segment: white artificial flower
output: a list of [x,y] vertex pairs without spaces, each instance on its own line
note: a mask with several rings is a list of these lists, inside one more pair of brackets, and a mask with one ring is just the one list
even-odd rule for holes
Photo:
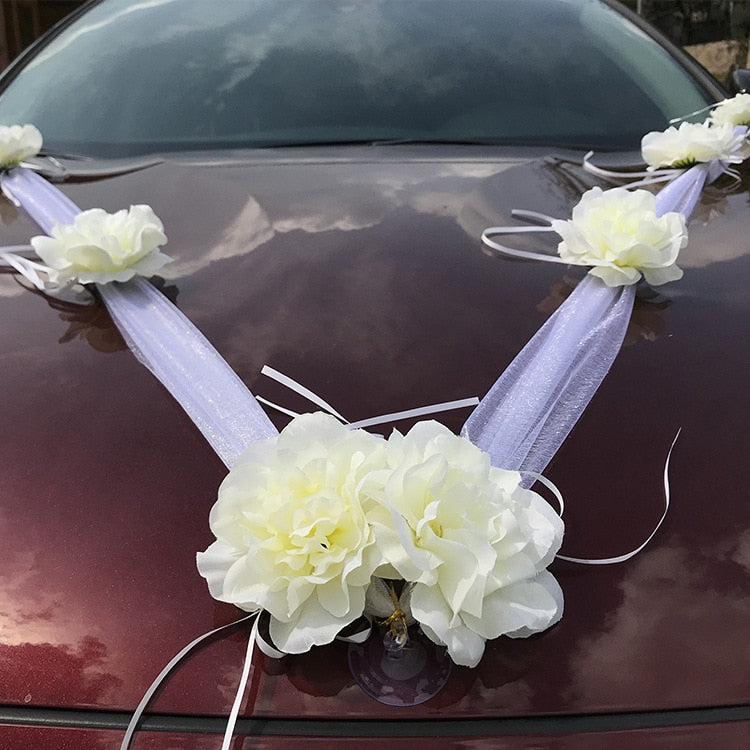
[[0,168],[7,168],[15,166],[24,160],[33,157],[39,152],[42,146],[42,136],[40,132],[35,126],[29,124],[25,125],[0,126]]
[[71,282],[92,283],[124,282],[137,275],[151,276],[172,259],[160,252],[159,247],[167,241],[162,223],[148,205],[136,205],[112,214],[97,208],[85,211],[77,215],[72,225],[56,225],[49,236],[32,237],[31,243],[38,255],[51,270],[51,281],[62,285]]
[[232,467],[222,485],[210,515],[210,526],[217,540],[197,556],[198,570],[207,580],[211,596],[249,611],[264,609],[270,613],[270,634],[275,646],[286,653],[301,653],[332,641],[342,629],[363,614],[367,589],[373,572],[383,562],[363,508],[360,488],[367,473],[384,466],[385,440],[362,430],[350,430],[328,414],[317,413],[298,416],[275,438],[252,443]]
[[387,443],[387,469],[370,473],[364,483],[365,493],[373,498],[368,513],[375,530],[378,544],[387,563],[376,574],[405,579],[410,585],[410,613],[432,641],[444,646],[455,663],[472,667],[479,663],[487,640],[504,635],[520,637],[549,628],[562,615],[562,594],[556,581],[546,570],[560,546],[564,529],[561,519],[540,496],[519,486],[520,474],[491,467],[488,455],[435,421],[419,422],[406,436],[394,431]]
[[713,124],[720,125],[729,124],[735,126],[750,126],[750,94],[746,93],[740,93],[729,99],[725,99],[714,107],[709,119]]
[[747,157],[745,146],[746,141],[744,132],[737,132],[731,123],[713,125],[707,122],[697,123],[682,122],[678,129],[672,126],[663,131],[652,131],[643,137],[641,143],[642,156],[649,170],[664,168],[684,168],[699,163],[719,161],[725,164],[740,163]]
[[686,220],[679,212],[669,212],[660,217],[656,216],[656,197],[646,190],[629,191],[623,188],[615,188],[605,191],[596,187],[585,193],[574,209],[570,220],[553,220],[550,227],[563,238],[557,248],[561,258],[570,264],[592,266],[590,273],[600,278],[609,286],[620,286],[634,284],[643,276],[650,285],[657,285],[682,278],[682,272],[676,264],[679,252],[687,243]]

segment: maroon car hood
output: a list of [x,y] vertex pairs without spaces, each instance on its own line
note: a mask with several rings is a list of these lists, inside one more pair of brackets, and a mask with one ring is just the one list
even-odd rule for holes
[[[566,497],[565,555],[590,558],[613,557],[636,547],[648,536],[664,509],[663,471],[671,442],[681,429],[670,466],[672,505],[665,523],[643,553],[620,565],[587,566],[558,561],[551,567],[565,594],[565,614],[559,625],[532,639],[491,641],[477,669],[455,667],[444,691],[420,707],[384,707],[361,693],[349,672],[346,645],[336,644],[276,661],[257,655],[244,713],[260,717],[355,718],[495,717],[743,705],[750,694],[750,661],[745,645],[750,618],[749,399],[750,271],[748,194],[744,186],[733,191],[708,188],[694,216],[680,282],[640,291],[623,350],[585,414],[545,472]],[[120,208],[148,202],[165,223],[173,263],[156,282],[206,335],[254,393],[303,411],[308,405],[259,374],[266,363],[318,393],[350,420],[483,393],[584,274],[580,268],[496,258],[482,250],[480,235],[486,226],[510,223],[513,207],[566,217],[592,179],[576,167],[550,158],[501,158],[491,149],[446,150],[402,147],[276,153],[206,163],[168,162],[115,177],[75,178],[60,186],[80,207]],[[226,469],[178,405],[126,347],[102,307],[75,308],[24,289],[11,273],[0,276],[2,444],[0,450],[0,704],[131,711],[167,661],[194,638],[242,614],[211,599],[194,557],[212,541],[207,517]],[[153,707],[161,713],[226,714],[243,664],[246,628],[207,643],[173,673]],[[3,244],[23,242],[38,231],[5,200],[0,207]],[[469,414],[467,410],[440,415],[457,432]],[[269,412],[279,428],[288,418]]]

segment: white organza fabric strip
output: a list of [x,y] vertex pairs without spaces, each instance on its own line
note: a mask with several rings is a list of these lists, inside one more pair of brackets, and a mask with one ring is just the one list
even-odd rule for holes
[[[541,474],[593,396],[619,351],[629,321],[634,299],[634,286],[610,288],[596,277],[587,276],[509,365],[465,423],[462,434],[490,455],[493,465],[506,469]],[[525,476],[522,483],[527,487],[536,480],[530,476]]]
[[[588,275],[571,295],[546,322],[504,371],[465,423],[461,434],[490,455],[493,465],[501,468],[537,474],[541,474],[581,415],[609,370],[621,346],[630,318],[635,296],[635,286],[611,288],[595,277]],[[711,163],[697,165],[677,177],[657,194],[657,215],[678,211],[689,219],[707,179],[713,179],[722,172]],[[527,486],[533,484],[535,478],[527,475],[522,482]]]
[[70,224],[81,211],[69,198],[44,178],[32,171],[23,167],[19,167],[0,173],[0,183],[3,193],[17,206],[21,206],[45,233],[49,234],[54,226],[58,224]]
[[134,354],[166,387],[196,425],[228,468],[251,442],[275,436],[277,431],[249,389],[203,335],[179,310],[145,279],[136,278],[123,284],[112,283],[98,286],[99,292],[111,316]]
[[715,162],[710,162],[693,166],[671,181],[660,190],[656,197],[657,205],[657,215],[662,215],[671,211],[682,213],[688,220],[692,214],[706,182],[711,182],[719,177],[724,171],[722,165]]
[[[496,382],[466,422],[462,434],[491,455],[493,464],[501,468],[540,474],[583,412],[617,355],[628,324],[634,300],[634,287],[611,288],[590,275],[547,321]],[[138,279],[122,284],[99,285],[99,291],[114,321],[136,356],[165,386],[184,409],[229,468],[249,443],[276,435],[277,431],[247,387],[193,324],[175,306],[145,280]],[[58,223],[71,223],[81,210],[54,186],[28,169],[18,168],[2,174],[2,190],[15,202],[22,206],[47,234]],[[657,196],[658,214],[677,210],[689,217],[707,179],[714,179],[713,165],[703,164],[688,170],[671,182]]]
[[[225,464],[230,467],[247,445],[256,440],[273,437],[277,431],[251,392],[200,331],[166,298],[145,279],[136,278],[126,283],[98,285],[98,290],[114,321],[137,358],[161,381],[190,417]],[[43,231],[49,233],[56,224],[72,222],[80,209],[45,179],[26,169],[18,168],[1,176],[3,192],[22,206]]]

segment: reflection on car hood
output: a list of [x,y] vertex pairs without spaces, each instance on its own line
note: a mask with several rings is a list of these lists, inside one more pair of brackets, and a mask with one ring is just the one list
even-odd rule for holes
[[[337,644],[278,661],[258,657],[246,714],[264,717],[392,719],[542,715],[738,705],[747,699],[749,666],[742,650],[748,623],[750,544],[745,487],[750,486],[747,433],[750,403],[741,390],[750,377],[747,349],[750,316],[747,190],[737,190],[707,189],[693,219],[683,281],[655,290],[641,288],[623,350],[594,400],[546,472],[566,497],[565,555],[592,558],[613,556],[638,546],[658,520],[663,506],[662,474],[670,442],[682,427],[671,465],[672,510],[663,529],[641,555],[622,565],[584,567],[558,561],[551,566],[565,593],[565,616],[552,631],[527,639],[490,642],[479,668],[455,668],[445,690],[422,707],[383,707],[362,694],[349,672],[345,645]],[[303,383],[351,420],[474,395],[482,396],[518,351],[582,278],[582,269],[497,258],[483,251],[479,238],[484,227],[512,223],[513,207],[565,218],[594,178],[565,161],[492,150],[402,146],[373,149],[308,150],[171,161],[108,178],[104,164],[90,180],[81,175],[61,187],[81,208],[149,203],[165,223],[173,262],[155,282],[195,322],[255,394],[300,411],[310,407],[259,374],[266,363]],[[165,663],[194,637],[239,617],[237,609],[213,601],[195,567],[195,553],[212,542],[207,517],[226,469],[168,393],[133,357],[101,307],[78,308],[42,298],[5,273],[0,278],[3,365],[0,407],[5,425],[0,476],[2,546],[0,631],[1,701],[5,705],[132,710]],[[228,712],[242,662],[247,632],[238,632],[205,646],[175,672],[153,707],[163,713],[220,714]],[[5,200],[0,206],[3,244],[23,242],[38,231]],[[440,416],[456,432],[468,412]],[[279,428],[288,418],[270,413]]]

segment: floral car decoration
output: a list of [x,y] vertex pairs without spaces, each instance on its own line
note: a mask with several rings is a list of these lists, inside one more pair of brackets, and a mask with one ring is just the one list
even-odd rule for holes
[[[524,637],[550,628],[563,614],[563,594],[547,568],[560,550],[563,534],[561,515],[527,485],[543,479],[541,473],[601,382],[618,351],[632,306],[634,283],[662,284],[681,278],[677,255],[687,242],[686,224],[702,186],[745,157],[750,96],[740,95],[717,106],[705,124],[687,124],[643,137],[643,156],[651,171],[667,168],[669,184],[655,196],[644,190],[594,188],[582,196],[569,221],[540,217],[562,239],[555,257],[504,247],[488,239],[492,233],[514,234],[518,227],[489,228],[481,239],[499,252],[591,268],[591,272],[482,399],[458,437],[434,421],[421,421],[405,435],[394,431],[387,439],[347,425],[330,413],[299,414],[278,434],[250,393],[186,318],[138,275],[151,275],[170,259],[158,249],[167,241],[161,222],[147,205],[110,214],[98,209],[83,212],[22,163],[40,150],[41,137],[33,126],[0,128],[0,179],[5,195],[25,209],[48,235],[31,239],[38,260],[18,248],[0,250],[0,259],[50,294],[77,283],[95,287],[131,348],[176,397],[230,468],[208,520],[217,540],[197,556],[197,566],[214,598],[269,617],[270,651],[300,653],[329,643],[362,618],[371,626],[383,623],[402,648],[414,624],[456,663],[472,667],[480,662],[487,641],[501,636]],[[581,342],[570,321],[591,331],[584,345],[596,350],[597,365],[586,363],[570,384],[564,362]],[[121,747],[128,748],[140,716],[159,683],[189,647],[155,680],[133,717]],[[245,671],[227,727],[224,747],[228,747],[255,640],[262,646],[256,618]],[[518,388],[530,383],[539,400],[515,398]],[[526,424],[541,425],[531,448],[525,447]],[[231,416],[215,408],[217,393],[225,395]],[[566,406],[572,388],[581,396],[575,410]],[[176,317],[183,333],[176,338],[166,322]],[[143,343],[142,329],[159,342],[150,350]],[[620,562],[637,553],[644,545],[624,556],[596,562]],[[210,366],[211,378],[200,376]]]
[[560,258],[570,264],[591,266],[591,274],[600,278],[610,287],[633,284],[644,278],[650,285],[654,286],[681,279],[682,273],[676,263],[680,251],[687,243],[686,220],[682,213],[674,211],[658,216],[656,210],[656,198],[646,190],[628,191],[620,187],[605,191],[595,187],[585,193],[574,209],[570,220],[553,220],[550,228],[562,237],[557,249]]
[[111,214],[99,209],[90,209],[77,215],[72,225],[58,224],[51,230],[51,236],[36,236],[31,239],[31,244],[39,257],[50,269],[50,281],[59,284],[77,283],[84,284],[128,281],[136,275],[151,276],[171,260],[158,249],[167,241],[161,222],[148,205],[137,205]]
[[350,430],[332,416],[318,413],[298,416],[276,438],[253,443],[237,461],[222,484],[209,520],[217,541],[198,557],[198,568],[214,597],[249,611],[266,610],[270,615],[270,634],[277,649],[298,654],[331,641],[366,611],[366,593],[373,577],[401,580],[411,585],[410,615],[433,642],[445,646],[454,662],[473,667],[481,660],[485,641],[503,635],[519,637],[546,629],[562,616],[562,591],[546,569],[562,543],[563,521],[540,495],[519,486],[520,474],[491,467],[488,455],[433,421],[420,422],[404,436],[395,430],[387,440],[361,430]]
[[741,163],[747,155],[744,131],[737,131],[733,122],[710,122],[698,123],[682,122],[678,128],[670,127],[662,132],[652,132],[643,137],[641,147],[643,158],[651,171],[661,168],[680,168],[689,167],[695,164],[716,161],[726,165]]
[[0,168],[6,169],[16,166],[22,162],[37,155],[41,149],[43,141],[41,133],[34,125],[23,125],[5,126],[0,128]]

